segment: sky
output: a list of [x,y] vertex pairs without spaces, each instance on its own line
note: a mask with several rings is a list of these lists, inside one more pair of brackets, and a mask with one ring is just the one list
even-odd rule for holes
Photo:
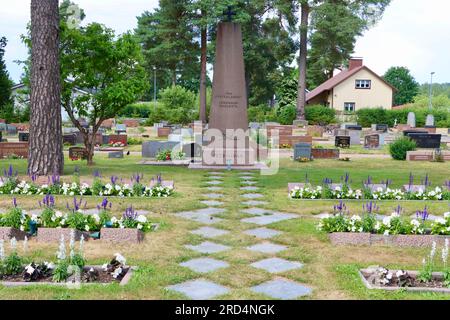
[[[409,68],[416,79],[421,83],[430,82],[430,72],[436,72],[433,82],[450,82],[450,20],[447,15],[450,10],[450,0],[393,0],[391,4],[387,9],[381,21],[356,41],[355,56],[364,58],[364,64],[381,75],[391,66],[404,66]],[[85,23],[96,21],[114,29],[118,34],[136,28],[136,17],[146,10],[152,11],[158,4],[158,0],[74,0],[86,13]],[[0,11],[0,36],[7,36],[8,42],[5,58],[10,76],[15,82],[19,82],[22,71],[22,67],[16,64],[14,60],[24,60],[27,56],[27,51],[19,36],[25,33],[27,24],[30,18],[30,0],[17,0],[11,1],[1,0]]]

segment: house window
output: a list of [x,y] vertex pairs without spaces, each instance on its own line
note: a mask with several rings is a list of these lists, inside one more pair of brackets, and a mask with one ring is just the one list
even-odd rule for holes
[[344,111],[348,113],[351,113],[355,111],[355,103],[353,102],[348,102],[344,103]]
[[371,80],[356,80],[355,88],[358,89],[371,89]]

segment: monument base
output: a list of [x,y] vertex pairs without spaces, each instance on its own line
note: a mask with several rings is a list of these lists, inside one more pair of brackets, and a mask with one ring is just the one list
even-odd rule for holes
[[241,166],[237,165],[233,165],[229,167],[225,166],[213,165],[205,165],[202,163],[199,162],[195,163],[191,163],[188,168],[190,169],[199,170],[228,170],[228,169],[240,171],[264,170],[268,169],[267,165],[264,163],[254,163],[253,165]]

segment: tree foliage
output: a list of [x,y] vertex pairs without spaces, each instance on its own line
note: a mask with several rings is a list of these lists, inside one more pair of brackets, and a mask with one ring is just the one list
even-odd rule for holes
[[5,37],[1,37],[0,40],[0,111],[2,115],[9,114],[8,110],[10,110],[12,106],[12,101],[11,97],[12,91],[12,82],[9,77],[9,73],[8,73],[4,59],[5,48],[7,44],[7,40]]
[[413,102],[419,91],[419,84],[414,78],[406,67],[390,67],[383,77],[385,80],[397,89],[397,91],[394,95],[394,105],[401,105]]

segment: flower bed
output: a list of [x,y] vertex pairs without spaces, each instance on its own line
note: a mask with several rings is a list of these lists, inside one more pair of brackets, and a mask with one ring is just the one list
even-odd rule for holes
[[431,222],[427,221],[430,215],[426,206],[424,210],[418,210],[416,213],[416,218],[406,221],[400,217],[403,209],[399,206],[394,210],[396,211],[389,216],[382,217],[382,220],[377,219],[377,214],[379,207],[373,202],[369,202],[363,206],[363,213],[360,215],[350,215],[344,202],[341,200],[339,204],[334,206],[334,214],[325,215],[321,220],[317,226],[318,230],[329,233],[329,237],[332,243],[336,245],[363,245],[382,244],[409,247],[417,247],[428,246],[435,242],[441,242],[450,237],[450,212],[444,213],[443,218],[438,218]]
[[[378,274],[385,271],[368,268],[369,269],[361,269],[359,273],[364,285],[369,289],[392,291],[396,291],[425,292],[446,293],[450,294],[450,289],[444,283],[444,274],[439,272],[432,273],[432,279],[429,283],[424,283],[418,280],[419,271],[409,271],[397,270],[391,272],[392,276],[387,276],[392,279],[388,283],[384,284],[377,281]],[[388,275],[390,271],[386,270]]]
[[[121,254],[116,254],[109,264],[107,263],[102,266],[86,266],[86,262],[83,251],[84,239],[80,238],[79,249],[75,249],[75,234],[73,231],[70,236],[70,242],[69,246],[70,254],[66,256],[66,246],[63,235],[61,239],[57,254],[57,262],[45,262],[28,261],[17,253],[17,243],[15,239],[11,240],[9,256],[5,254],[4,242],[0,241],[0,284],[6,286],[19,286],[40,284],[51,285],[65,285],[100,284],[119,283],[124,286],[129,280],[132,272],[132,268],[126,265],[126,260]],[[23,250],[27,250],[25,244]]]
[[4,172],[4,178],[0,180],[0,194],[29,195],[47,195],[45,194],[76,196],[76,195],[89,196],[107,196],[130,197],[168,197],[174,194],[174,188],[173,183],[169,184],[165,183],[160,175],[151,179],[150,184],[147,185],[143,183],[143,174],[132,175],[131,184],[121,183],[119,178],[115,176],[111,177],[108,183],[103,182],[98,171],[94,176],[94,180],[92,184],[82,183],[75,181],[71,183],[61,182],[59,176],[53,176],[48,178],[48,183],[40,185],[36,183],[38,177],[31,177],[32,182],[23,181],[19,181],[11,166],[9,170]]
[[24,240],[27,234],[25,232],[15,228],[9,227],[0,227],[0,240],[8,240],[14,238],[18,240]]
[[[127,229],[130,234],[135,234],[138,242],[142,241],[143,237],[142,233],[148,232],[153,230],[155,225],[150,222],[144,215],[140,215],[131,207],[127,208],[121,219],[112,216],[110,210],[112,205],[106,197],[101,204],[97,206],[99,213],[88,215],[83,212],[82,205],[86,206],[86,202],[81,199],[74,198],[72,207],[67,203],[67,213],[55,210],[55,201],[53,195],[46,195],[43,200],[39,203],[43,210],[39,216],[35,215],[30,216],[18,207],[15,199],[13,200],[14,208],[4,215],[0,215],[0,226],[24,232],[22,233],[13,233],[9,232],[5,229],[4,233],[6,238],[15,238],[19,240],[23,239],[25,235],[25,231],[34,231],[30,233],[35,233],[37,228],[37,241],[44,242],[52,242],[59,241],[62,236],[66,238],[73,234],[75,240],[86,239],[90,238],[90,232],[98,232],[103,228],[109,228],[113,230],[120,229]],[[126,231],[116,231],[118,235]],[[105,234],[110,233],[114,233],[114,231],[106,231]],[[32,230],[32,225],[35,230]]]
[[[341,177],[341,183],[337,184],[330,179],[323,179],[323,186],[314,186],[309,183],[308,177],[306,177],[306,183],[302,184],[297,184],[297,186],[289,190],[289,197],[292,199],[347,199],[356,200],[360,199],[375,200],[432,200],[436,201],[445,200],[450,200],[450,183],[446,183],[443,187],[431,187],[431,183],[427,175],[420,185],[414,186],[414,177],[411,173],[409,179],[409,184],[400,189],[391,188],[392,180],[383,181],[379,184],[374,184],[370,175],[367,180],[362,183],[362,188],[358,189],[353,189],[350,185],[352,182],[348,173]],[[295,185],[293,182],[288,185]]]

